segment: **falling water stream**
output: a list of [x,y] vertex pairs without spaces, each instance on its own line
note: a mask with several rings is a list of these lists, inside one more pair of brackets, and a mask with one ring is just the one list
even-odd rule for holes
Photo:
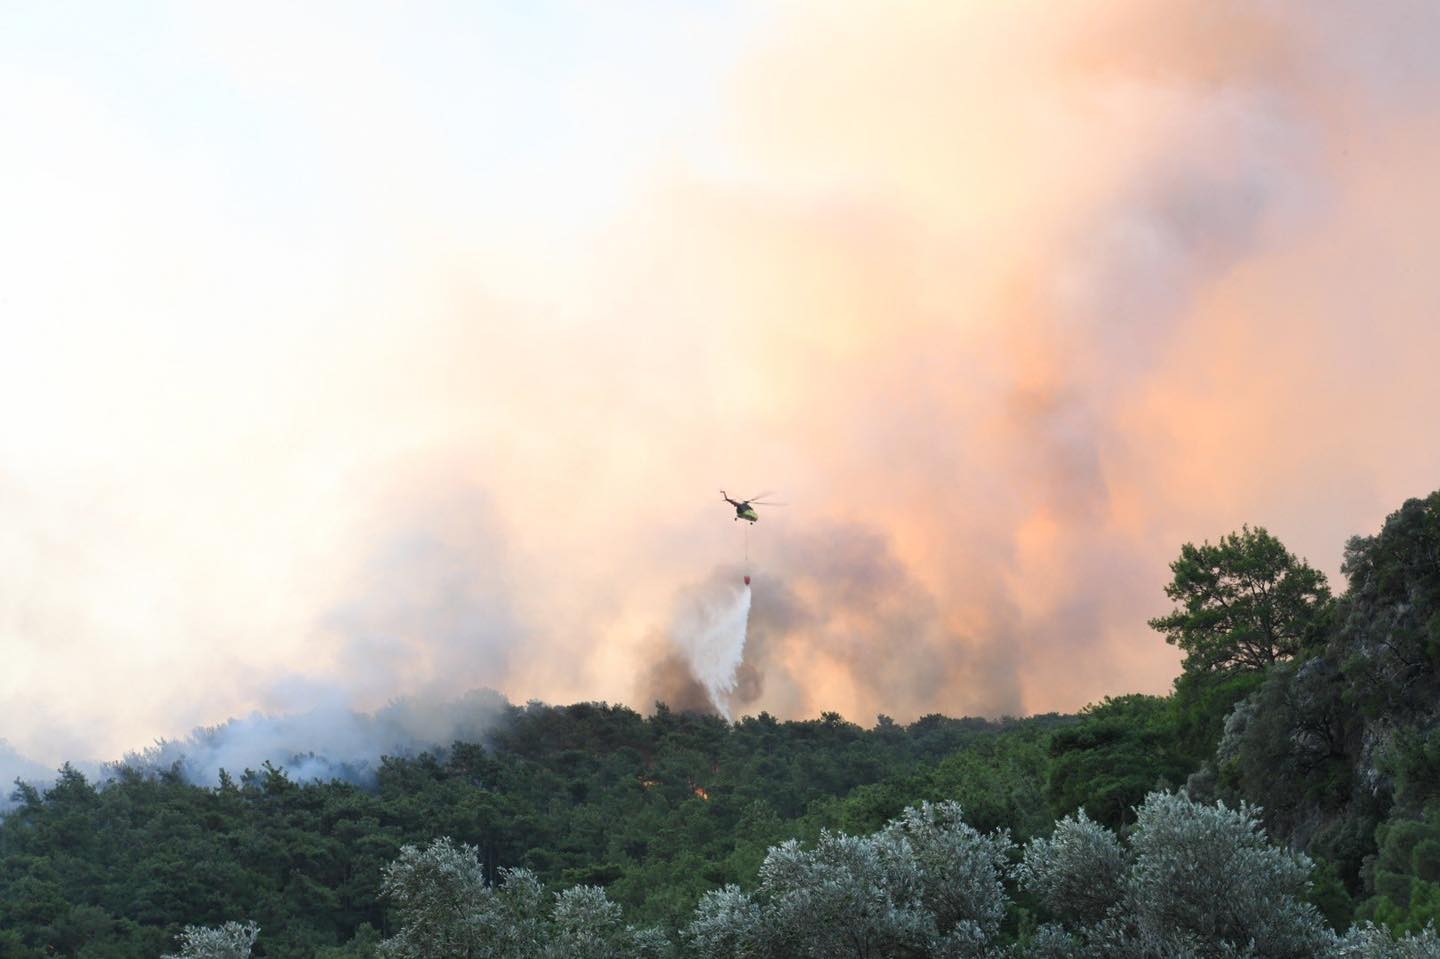
[[751,590],[748,585],[736,585],[699,598],[675,626],[673,635],[676,643],[686,654],[693,675],[704,687],[711,702],[722,716],[731,720],[730,698],[735,688],[737,671],[743,659],[751,602]]

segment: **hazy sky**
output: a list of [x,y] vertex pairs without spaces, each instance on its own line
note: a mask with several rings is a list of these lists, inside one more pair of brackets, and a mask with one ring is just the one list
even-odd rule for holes
[[445,696],[488,685],[515,699],[650,701],[654,671],[695,589],[739,571],[747,544],[717,493],[778,489],[787,502],[747,534],[756,584],[744,708],[800,717],[835,708],[851,718],[1070,710],[1108,694],[1167,689],[1179,659],[1144,622],[1167,608],[1161,588],[1180,544],[1259,523],[1335,577],[1344,540],[1440,484],[1440,178],[1440,5],[1418,2],[779,3],[0,3],[0,739],[35,760],[105,755],[256,709],[294,711],[320,701],[373,709],[398,695]]

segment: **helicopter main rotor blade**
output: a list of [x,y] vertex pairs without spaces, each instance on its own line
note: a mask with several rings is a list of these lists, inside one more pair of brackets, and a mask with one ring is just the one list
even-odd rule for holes
[[754,502],[758,500],[761,500],[769,496],[776,495],[775,491],[766,491],[747,498],[744,502]]

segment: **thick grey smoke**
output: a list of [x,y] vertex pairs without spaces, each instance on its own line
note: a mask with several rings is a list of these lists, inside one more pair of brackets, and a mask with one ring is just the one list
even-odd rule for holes
[[664,637],[653,639],[653,650],[642,670],[636,693],[636,702],[647,708],[658,704],[679,712],[720,714],[705,687],[695,676],[690,663],[682,652],[670,646]]

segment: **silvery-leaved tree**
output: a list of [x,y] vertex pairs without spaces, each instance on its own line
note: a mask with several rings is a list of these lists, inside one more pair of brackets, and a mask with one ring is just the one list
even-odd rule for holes
[[[499,947],[500,933],[489,920],[501,910],[494,909],[497,892],[486,883],[482,866],[472,846],[454,844],[447,838],[437,839],[424,848],[406,844],[397,859],[384,869],[380,892],[391,901],[401,930],[381,945],[383,954],[406,959],[460,959],[472,955],[477,941],[487,941],[485,945]],[[517,900],[511,905],[523,912],[524,886],[529,877],[521,875],[515,887],[507,887],[506,897]]]
[[874,959],[920,953],[933,933],[933,922],[920,898],[920,878],[917,866],[904,845],[876,837],[856,837],[824,831],[813,849],[806,849],[793,839],[771,849],[761,867],[759,891],[768,953],[777,955],[850,957],[854,959]]
[[604,890],[595,886],[574,886],[556,895],[551,917],[552,921],[548,950],[542,954],[549,959],[650,959],[664,955],[670,944],[657,930],[635,928],[624,923],[621,907],[608,899]]
[[1304,901],[1313,863],[1303,854],[1275,847],[1267,841],[1257,808],[1243,803],[1237,809],[1196,803],[1179,794],[1152,793],[1137,811],[1137,822],[1129,841],[1132,860],[1128,891],[1142,930],[1155,935],[1176,934],[1194,940],[1199,948],[1247,947],[1266,957],[1312,957],[1329,941],[1328,930],[1316,907]]
[[475,848],[441,837],[423,848],[407,845],[385,871],[380,889],[392,903],[401,929],[379,946],[383,955],[400,959],[590,959],[644,959],[662,954],[669,945],[660,933],[623,924],[620,907],[609,901],[602,888],[577,886],[548,898],[534,873],[523,869],[501,870],[501,884],[487,885]]
[[1409,934],[1397,940],[1385,929],[1368,922],[1355,924],[1339,941],[1327,959],[1440,959],[1440,939],[1433,926],[1428,926],[1419,933]]
[[249,959],[260,928],[253,922],[239,922],[231,921],[216,927],[186,926],[179,937],[180,952],[161,957],[163,959]]
[[697,905],[694,917],[684,931],[684,937],[695,959],[765,959],[767,946],[761,909],[757,902],[737,886],[732,884],[704,894]]
[[919,872],[920,897],[942,939],[941,953],[961,955],[984,950],[998,934],[1007,900],[1003,881],[1014,845],[1005,829],[984,836],[964,821],[959,803],[945,802],[908,808],[881,831],[880,836],[907,845]]
[[1316,909],[1303,900],[1312,863],[1304,856],[1268,844],[1254,807],[1198,804],[1181,795],[1155,792],[1139,807],[1128,850],[1107,830],[1079,815],[1061,820],[1051,838],[1032,840],[1016,873],[1022,887],[1037,894],[1046,908],[1065,923],[1065,930],[1083,945],[1077,955],[1140,957],[1167,955],[1206,957],[1257,956],[1272,959],[1306,959],[1324,954],[1336,941]]
[[1129,861],[1120,841],[1111,830],[1091,820],[1082,808],[1074,815],[1058,821],[1051,836],[1034,839],[1026,846],[1022,860],[1015,870],[1015,876],[1022,886],[1037,896],[1048,911],[1070,924],[1084,927],[1104,920],[1122,902]]
[[752,897],[732,886],[705,895],[684,935],[694,954],[702,959],[771,959],[775,957],[848,957],[852,959],[891,957],[964,957],[996,954],[995,938],[1005,909],[1004,867],[1012,845],[1005,831],[985,836],[964,823],[958,804],[946,803],[913,808],[872,836],[856,837],[824,831],[812,849],[793,840],[771,848],[761,868],[759,885]]

